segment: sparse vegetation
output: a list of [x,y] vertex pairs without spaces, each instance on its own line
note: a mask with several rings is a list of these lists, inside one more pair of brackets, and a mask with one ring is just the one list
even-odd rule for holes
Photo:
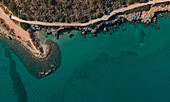
[[[44,21],[45,22],[69,22],[67,23],[74,22],[88,22],[89,20],[102,17],[105,14],[107,14],[116,9],[130,5],[137,2],[144,3],[142,2],[147,2],[150,0],[0,0],[0,1],[12,11],[14,15],[19,17],[22,18],[24,17],[25,20]],[[143,10],[148,10],[148,6],[147,6],[143,8],[145,9]]]
[[29,29],[30,25],[26,23],[20,23],[20,26],[25,30]]
[[11,35],[15,36],[15,30],[10,28],[9,25],[6,24],[4,19],[0,18],[0,26],[1,26],[7,31],[9,35]]
[[127,14],[132,13],[139,11],[146,11],[150,10],[151,5],[147,5],[140,7],[126,11],[123,13]]
[[158,3],[152,6],[159,6],[163,7],[170,4],[170,1],[169,1],[162,3]]

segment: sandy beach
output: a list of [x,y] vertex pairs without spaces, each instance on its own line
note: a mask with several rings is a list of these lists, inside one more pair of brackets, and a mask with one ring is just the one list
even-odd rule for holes
[[[9,26],[9,28],[14,30],[15,35],[16,36],[12,38],[14,38],[23,44],[26,48],[30,50],[33,54],[34,55],[37,57],[41,57],[40,54],[41,52],[40,51],[36,49],[35,45],[33,43],[29,33],[23,29],[18,25],[13,22],[9,17],[9,15],[5,14],[2,8],[0,8],[0,15],[1,13],[0,18],[2,18],[5,22],[5,24]],[[43,48],[44,46],[44,50],[46,50],[46,46],[44,44]],[[28,41],[30,45],[31,43],[31,46],[28,46]],[[10,34],[9,33],[8,30],[6,33]]]

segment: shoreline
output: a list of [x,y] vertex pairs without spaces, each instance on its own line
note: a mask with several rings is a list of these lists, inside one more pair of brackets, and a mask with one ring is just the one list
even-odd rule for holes
[[98,32],[100,28],[103,28],[103,31],[107,31],[106,26],[114,26],[114,28],[117,28],[119,24],[123,23],[127,21],[139,23],[137,22],[141,22],[147,25],[152,22],[153,19],[154,23],[156,23],[156,18],[155,18],[157,14],[162,14],[160,13],[165,12],[169,13],[170,9],[170,5],[169,5],[165,7],[158,6],[154,7],[152,7],[147,11],[140,11],[133,13],[126,14],[122,14],[116,15],[118,16],[113,18],[115,19],[111,20],[100,22],[96,24],[93,24],[96,26],[92,27],[61,27],[54,29],[56,28],[50,27],[40,27],[36,25],[31,25],[31,30],[36,31],[41,31],[42,33],[49,34],[53,34],[58,39],[61,34],[63,34],[60,32],[64,32],[66,31],[67,33],[67,29],[76,30],[82,31],[81,32],[84,37],[87,33],[91,33],[91,35],[95,37]]
[[[8,40],[10,44],[12,43],[10,42],[16,42],[19,47],[20,45],[23,51],[23,48],[25,52],[20,52],[22,51],[17,52],[15,48],[11,47],[11,49],[15,51],[15,53],[27,53],[27,58],[29,58],[34,61],[38,63],[36,64],[42,63],[40,64],[49,62],[50,59],[54,60],[53,63],[48,64],[43,66],[39,65],[38,65],[34,67],[36,69],[32,69],[33,68],[30,64],[28,60],[22,62],[25,64],[28,69],[37,70],[35,72],[31,72],[31,70],[29,71],[36,77],[43,77],[50,74],[52,72],[56,70],[60,66],[61,62],[61,53],[59,49],[58,45],[52,42],[46,42],[48,43],[42,45],[39,40],[39,39],[35,38],[38,36],[34,33],[37,31],[42,31],[43,33],[56,35],[57,39],[58,39],[61,33],[68,29],[75,29],[81,31],[82,35],[85,37],[88,32],[90,32],[92,36],[96,37],[99,31],[100,33],[101,27],[103,30],[101,31],[107,31],[106,25],[107,26],[114,26],[115,29],[118,28],[119,24],[123,23],[127,21],[135,22],[135,21],[139,22],[140,21],[146,24],[147,24],[151,23],[156,14],[160,12],[166,12],[166,10],[169,14],[170,9],[170,5],[169,5],[165,7],[156,6],[158,7],[152,7],[147,11],[140,11],[133,13],[116,15],[116,17],[112,20],[98,22],[94,28],[86,27],[60,27],[55,29],[55,28],[50,27],[46,28],[42,28],[37,25],[31,25],[30,29],[26,31],[23,30],[20,26],[16,24],[3,12],[3,13],[0,17],[1,18],[6,20],[3,24],[5,24],[9,26],[9,30],[5,29],[4,27],[0,25],[1,32],[3,32],[2,36],[0,33],[0,40],[4,39]],[[21,54],[16,54],[21,57],[20,58],[20,59],[24,59]],[[14,29],[13,34],[10,34],[11,29]],[[54,52],[59,56],[54,56],[53,57]],[[31,42],[30,47],[27,41]],[[5,45],[10,46],[9,43]],[[40,46],[36,47],[36,44]],[[41,47],[43,51],[41,53]],[[56,63],[58,63],[56,67],[55,66]],[[32,39],[32,34],[34,39]],[[58,47],[55,49],[56,45]],[[40,68],[43,67],[46,66],[45,68]],[[0,10],[1,13],[3,11],[1,10]],[[3,28],[4,30],[1,29]]]
[[5,31],[6,29],[6,33],[4,35],[8,38],[10,38],[10,40],[14,40],[14,39],[18,41],[30,51],[35,57],[40,58],[45,58],[48,52],[48,48],[47,50],[48,46],[46,45],[39,45],[39,42],[34,40],[32,36],[32,33],[29,32],[24,30],[25,29],[21,28],[21,26],[17,24],[9,18],[9,17],[4,11],[1,7],[0,10],[0,14],[1,12],[0,19],[0,25]]
[[[104,26],[110,25],[114,25],[116,29],[118,25],[123,22],[128,21],[134,22],[135,21],[142,21],[144,23],[149,24],[152,20],[156,12],[163,11],[170,11],[170,5],[164,5],[164,7],[159,6],[163,3],[169,2],[168,0],[166,1],[156,1],[144,3],[140,4],[143,5],[150,4],[151,8],[150,6],[149,11],[142,11],[140,10],[134,13],[125,14],[129,9],[125,8],[127,7],[123,8],[128,10],[122,11],[124,12],[119,13],[120,11],[121,10],[117,10],[119,11],[117,15],[117,13],[108,15],[109,16],[108,20],[104,21],[101,21],[85,27],[77,26],[79,27],[73,26],[68,26],[64,27],[64,25],[63,25],[59,27],[55,27],[49,26],[51,27],[45,27],[37,25],[30,25],[30,28],[26,32],[33,33],[37,31],[42,31],[44,33],[48,34],[52,34],[56,36],[58,40],[61,31],[65,31],[65,29],[75,29],[81,31],[82,35],[84,35],[85,36],[87,32],[89,32],[93,35],[91,36],[96,36],[96,32],[98,32],[98,29]],[[36,57],[40,57],[41,58],[46,57],[46,56],[48,52],[48,50],[49,49],[44,46],[44,51],[47,51],[47,52],[46,52],[42,54],[41,52],[36,53],[32,51],[32,52]],[[2,10],[4,8],[5,10],[9,12],[8,15],[11,14],[11,10],[10,12],[5,6],[2,6]],[[135,7],[131,8],[130,10],[136,9],[136,5],[138,4],[133,4],[135,5],[130,5]],[[15,23],[15,21],[11,16],[13,15],[11,15],[8,17],[11,21],[11,18]],[[157,2],[154,5],[158,5],[156,7],[152,7],[153,5],[153,2]],[[104,32],[105,31],[108,29],[104,28]],[[154,8],[157,10],[152,10],[152,8]],[[28,46],[25,43],[26,47]],[[112,19],[113,17],[113,20],[109,20]],[[35,46],[34,44],[31,45]],[[72,37],[71,34],[70,37]],[[36,48],[37,47],[33,48],[36,49]],[[139,7],[141,7],[140,5]],[[16,22],[18,22],[17,20]],[[50,24],[52,24],[51,22]],[[20,42],[22,42],[21,40]],[[7,17],[7,14],[6,15]]]
[[[16,40],[10,40],[6,37],[2,35],[0,35],[0,43],[8,48],[14,52],[19,58],[24,65],[33,76],[39,79],[39,78],[43,78],[43,77],[48,75],[50,74],[60,67],[61,63],[61,52],[58,45],[50,41],[46,43],[49,44],[50,48],[49,47],[50,52],[48,54],[46,58],[41,59],[37,58],[29,51],[22,44]],[[48,74],[46,75],[39,74],[42,72],[46,72],[44,73],[48,72]]]
[[[0,41],[1,43],[9,48],[16,53],[17,57],[18,55],[19,57],[23,63],[33,76],[34,76],[39,79],[40,78],[42,78],[50,74],[60,67],[61,61],[61,52],[58,50],[56,50],[60,48],[55,49],[56,45],[56,44],[50,41],[46,43],[46,44],[50,46],[49,49],[49,53],[47,53],[47,57],[43,58],[38,58],[31,53],[24,45],[17,40],[16,39],[12,40],[9,40],[7,35],[6,37],[6,33],[5,35],[1,35],[1,32],[0,35]],[[54,61],[56,62],[52,64],[48,64],[47,67],[42,66],[38,67],[37,66],[40,66],[38,64],[46,62],[50,62],[49,60],[53,55],[53,61]],[[34,63],[35,67],[33,68],[34,70],[32,71],[32,67],[30,71],[29,65],[32,63],[33,62],[29,63],[27,62],[31,60],[33,61],[37,61],[38,62]],[[30,60],[25,61],[25,59],[26,59],[28,58],[20,57],[24,54],[20,54],[18,53],[23,52],[27,54],[28,55]],[[17,46],[24,50],[25,51],[16,51],[16,48]],[[104,31],[101,28],[106,27],[106,26],[104,26],[100,28],[96,31],[102,32],[100,31]],[[2,43],[2,39],[6,39],[7,43]],[[11,43],[15,45],[15,47],[10,47],[13,45],[10,45]],[[55,58],[55,57],[60,57],[56,59],[58,59],[57,61]],[[121,23],[126,23],[127,21],[123,22]],[[54,58],[54,54],[58,54],[55,56]],[[56,63],[60,63],[58,64],[56,66]],[[66,29],[61,29],[64,30],[68,30]],[[109,26],[111,25],[106,25]],[[27,63],[28,65],[26,65]]]

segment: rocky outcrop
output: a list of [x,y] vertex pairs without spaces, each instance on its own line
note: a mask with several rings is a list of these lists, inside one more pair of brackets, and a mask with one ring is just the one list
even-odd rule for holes
[[122,17],[129,21],[140,20],[141,18],[142,12],[140,11],[135,13],[129,14],[120,15],[120,17]]
[[146,13],[142,13],[142,11],[136,12],[131,14],[127,14],[119,15],[119,17],[122,17],[129,21],[136,21],[141,20],[141,22],[146,23],[150,23],[151,22],[153,17],[154,17],[156,12],[166,11],[170,11],[170,7],[169,6],[167,7],[163,7],[165,8],[159,7],[158,8],[158,9],[153,10],[155,11],[149,11]]
[[[125,14],[117,15],[115,19],[113,20],[103,21],[100,23],[93,24],[93,28],[87,27],[62,27],[56,28],[50,27],[42,28],[36,25],[31,25],[30,31],[31,30],[37,31],[41,31],[46,34],[52,34],[56,36],[58,39],[59,37],[59,33],[60,31],[65,29],[72,28],[79,30],[83,33],[81,34],[84,35],[87,33],[85,32],[89,32],[93,34],[97,33],[98,29],[104,26],[109,25],[115,25],[114,28],[117,28],[117,24],[122,23],[120,22],[125,22],[126,20],[129,21],[134,22],[132,21],[137,21],[141,20],[141,22],[148,24],[152,21],[152,19],[155,15],[155,13],[163,11],[170,11],[170,6],[162,7],[158,6],[160,7],[154,7],[148,11],[140,11],[128,14]],[[156,22],[156,17],[154,20],[155,24]]]

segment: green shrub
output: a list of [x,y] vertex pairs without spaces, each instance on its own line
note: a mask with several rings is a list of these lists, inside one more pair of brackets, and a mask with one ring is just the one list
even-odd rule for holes
[[29,29],[30,25],[26,23],[22,23],[21,21],[20,26],[25,30]]

